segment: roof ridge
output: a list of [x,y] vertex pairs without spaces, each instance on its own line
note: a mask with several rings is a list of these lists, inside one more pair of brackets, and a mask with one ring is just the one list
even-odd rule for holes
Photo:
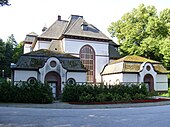
[[[110,63],[108,64],[113,64],[123,62],[127,62],[140,63],[146,62],[155,63],[161,63],[158,61],[152,60],[147,58],[136,55],[128,55],[126,56],[125,56]],[[136,57],[136,59],[140,59],[139,58],[142,60],[134,60],[128,59],[131,57]]]
[[[53,25],[51,25],[40,35],[38,37],[46,37],[46,36],[43,35],[45,34],[46,35],[47,30],[49,32],[51,28],[52,28],[56,25],[57,25],[58,22],[66,23],[66,24],[70,21],[64,20],[54,20],[56,21],[51,24]],[[61,37],[63,33],[64,33],[66,25],[63,25],[63,30],[60,31],[61,35],[60,35]],[[53,37],[48,37],[49,38],[55,38]],[[57,37],[57,39],[58,39],[58,38]]]
[[67,21],[67,25],[65,27],[61,36],[65,33],[70,23],[70,21]]
[[33,32],[31,32],[28,34],[25,35],[35,36],[38,36],[38,34],[32,31]]
[[[64,34],[69,32],[73,27],[74,25],[75,27],[75,24],[82,18],[78,17],[74,23],[70,26],[68,30],[64,32]],[[85,21],[84,18],[83,20]],[[70,21],[71,23],[71,20]]]
[[47,31],[55,24],[57,20],[51,25],[40,35],[37,37],[40,37]]

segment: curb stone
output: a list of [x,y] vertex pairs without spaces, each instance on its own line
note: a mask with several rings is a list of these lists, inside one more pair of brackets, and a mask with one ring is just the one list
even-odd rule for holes
[[108,104],[92,105],[82,105],[70,104],[62,102],[57,102],[59,101],[55,102],[51,104],[31,104],[15,103],[0,103],[0,107],[9,107],[26,108],[35,108],[52,109],[99,109],[116,108],[122,108],[139,107],[144,107],[157,106],[170,105],[170,101],[153,102],[145,103],[132,103],[112,104]]

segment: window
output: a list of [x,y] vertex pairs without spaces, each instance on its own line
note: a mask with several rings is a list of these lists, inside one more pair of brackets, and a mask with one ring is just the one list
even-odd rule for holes
[[69,78],[66,83],[71,85],[76,84],[76,82],[74,78]]
[[95,54],[94,50],[91,46],[87,45],[86,45],[82,47],[80,51],[80,58],[83,64],[86,68],[88,70],[87,75],[87,81],[90,82],[95,82]]
[[147,71],[151,71],[149,70],[151,69],[149,65],[146,67]]
[[37,82],[37,81],[35,77],[30,77],[29,79],[28,77],[27,83],[32,84],[36,84]]
[[56,61],[51,61],[50,64],[50,66],[54,68],[54,66],[55,68],[57,64]]

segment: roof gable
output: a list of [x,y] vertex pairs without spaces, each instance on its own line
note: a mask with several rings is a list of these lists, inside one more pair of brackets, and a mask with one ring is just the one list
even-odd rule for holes
[[23,56],[31,56],[44,57],[42,56],[47,57],[57,57],[72,58],[79,58],[74,56],[73,56],[67,53],[60,52],[48,50],[49,49],[41,49],[39,50],[30,52],[22,55]]
[[[64,34],[66,35],[79,36],[84,37],[88,37],[102,39],[111,40],[98,29],[92,25],[87,23],[82,17],[78,17],[75,22],[71,25],[73,26],[68,27],[70,28],[66,30]],[[82,26],[85,21],[87,24],[87,30],[83,30]]]
[[118,73],[139,73],[140,71],[141,64],[146,63],[151,63],[154,69],[157,73],[166,73],[164,74],[168,73],[168,72],[160,62],[148,59],[143,57],[137,56],[127,56],[125,57],[124,57],[120,59],[116,60],[105,66],[105,67],[102,72],[102,75],[104,75]]
[[[114,42],[110,39],[98,29],[94,26],[93,25],[86,22],[83,18],[83,16],[75,15],[71,15],[70,20],[68,21],[59,19],[57,20],[48,28],[39,36],[38,36],[39,38],[54,39],[59,39],[63,37],[64,35],[71,36],[81,37],[95,39],[95,40],[98,39],[108,42]],[[87,25],[87,29],[85,30],[82,29],[82,25],[85,23]],[[115,43],[112,44],[116,45]]]
[[133,55],[129,55],[131,56],[126,56],[117,60],[114,61],[109,64],[112,64],[122,62],[131,62],[134,63],[132,62],[137,63],[149,62],[152,63],[160,63],[160,62],[149,59],[139,56]]

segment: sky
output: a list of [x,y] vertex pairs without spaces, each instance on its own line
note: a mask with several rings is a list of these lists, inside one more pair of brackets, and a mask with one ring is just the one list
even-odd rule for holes
[[71,14],[75,15],[79,15],[83,16],[85,20],[89,23],[94,25],[95,26],[109,37],[110,37],[110,35],[107,31],[107,29],[111,23],[116,21],[120,19],[125,13],[130,12],[133,8],[137,8],[140,4],[151,5],[155,6],[159,12],[166,8],[170,8],[170,0],[11,0],[8,2],[12,5],[10,6],[6,6],[0,7],[0,38],[6,41],[7,37],[13,34],[17,42],[22,42],[25,38],[26,34],[33,32],[38,33],[36,34],[41,35],[42,31],[42,29],[44,26],[48,27],[57,20],[58,15],[61,15],[61,19],[65,20],[69,20],[68,19]]

